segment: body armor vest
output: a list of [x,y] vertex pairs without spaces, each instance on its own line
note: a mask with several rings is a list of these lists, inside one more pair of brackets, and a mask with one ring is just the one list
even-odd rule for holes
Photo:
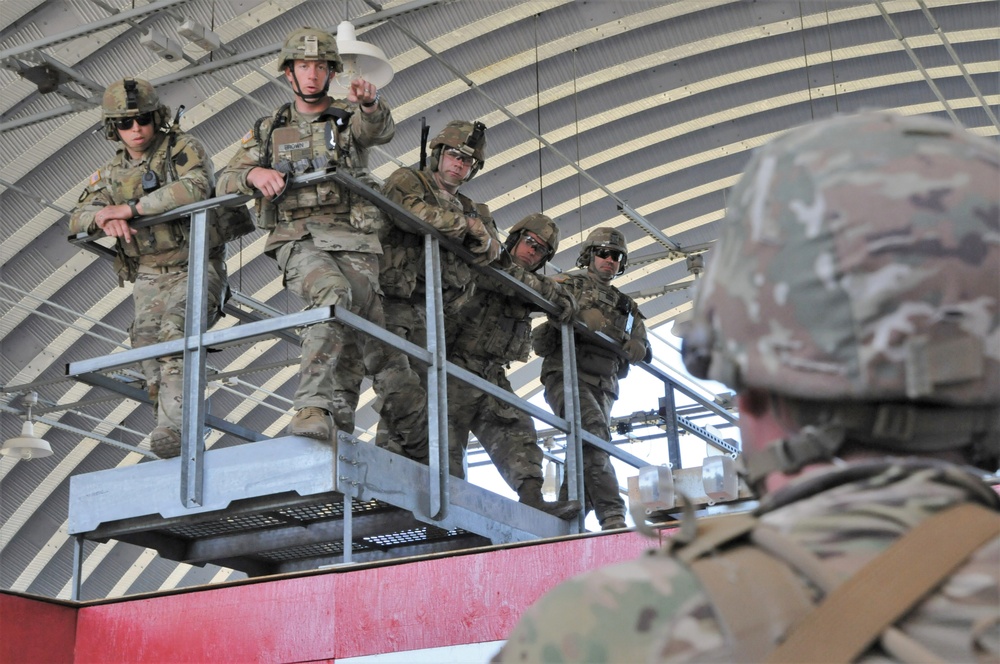
[[[590,309],[598,309],[603,317],[603,325],[600,331],[612,339],[620,342],[626,337],[629,314],[633,312],[630,299],[611,284],[603,284],[586,277],[577,277],[583,286],[578,295],[579,308],[581,312]],[[628,365],[615,354],[601,347],[587,343],[585,339],[579,339],[577,343],[577,352],[578,370],[595,375],[606,375],[617,374],[621,370],[627,371]]]
[[507,297],[495,292],[480,292],[478,296],[462,309],[457,338],[449,343],[449,349],[470,356],[491,357],[503,362],[527,360],[529,355],[531,327],[530,322],[531,309],[520,299]]
[[[172,130],[148,153],[139,166],[121,165],[113,163],[109,169],[108,180],[113,201],[125,201],[139,198],[145,193],[142,185],[143,176],[149,172],[155,173],[160,183],[169,184],[177,180],[176,172],[171,161],[178,133]],[[188,218],[182,218],[137,229],[137,233],[129,244],[118,239],[117,247],[124,256],[131,259],[187,249],[189,245],[190,223]],[[253,231],[253,222],[246,208],[240,206],[232,208],[219,208],[208,225],[208,248],[216,248]],[[155,259],[141,261],[158,265]]]
[[[295,175],[315,169],[313,164],[336,164],[341,152],[336,146],[340,140],[348,139],[335,129],[332,119],[326,122],[300,123],[296,125],[283,127],[273,130],[274,160],[278,169],[291,167]],[[289,221],[297,217],[297,211],[304,209],[322,208],[315,213],[344,214],[349,212],[349,194],[334,182],[327,181],[288,191],[278,206],[279,219]]]
[[[331,166],[346,169],[361,180],[367,175],[365,160],[353,147],[349,127],[350,112],[341,107],[341,102],[333,101],[330,108],[321,115],[318,121],[311,122],[292,113],[290,103],[280,107],[273,116],[259,119],[253,129],[254,137],[260,142],[260,166],[272,168],[290,177],[312,171],[321,171]],[[365,233],[376,232],[383,223],[384,216],[365,199],[355,196],[335,182],[328,181],[288,191],[277,205],[263,198],[258,199],[258,225],[265,230],[274,230],[278,221],[292,222],[313,216],[313,223],[340,225],[332,221],[334,217],[349,218],[350,226]]]

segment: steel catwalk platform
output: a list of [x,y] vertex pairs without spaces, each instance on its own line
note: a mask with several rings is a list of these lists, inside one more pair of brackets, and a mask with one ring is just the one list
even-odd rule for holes
[[430,513],[429,468],[339,432],[336,447],[302,437],[288,436],[204,452],[204,488],[202,504],[188,509],[182,501],[181,458],[162,460],[71,477],[69,529],[81,549],[83,540],[103,542],[113,539],[154,549],[164,558],[197,565],[211,563],[239,570],[254,576],[312,569],[339,564],[374,561],[571,534],[575,525],[453,477],[447,478],[447,502],[434,519]]

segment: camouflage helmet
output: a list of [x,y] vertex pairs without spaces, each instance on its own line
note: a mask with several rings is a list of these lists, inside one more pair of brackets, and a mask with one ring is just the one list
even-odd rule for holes
[[428,146],[431,152],[431,156],[429,164],[432,172],[437,172],[441,151],[444,146],[455,148],[467,155],[471,155],[476,161],[466,178],[466,181],[470,180],[483,166],[485,162],[485,150],[486,146],[485,127],[484,123],[458,120],[451,120],[430,142]]
[[110,140],[118,140],[118,135],[113,123],[116,119],[139,116],[148,113],[153,113],[155,127],[160,128],[167,124],[170,114],[169,108],[162,105],[154,88],[149,82],[141,79],[122,79],[110,84],[105,90],[102,101],[102,120],[105,126],[106,137]]
[[532,271],[536,270],[553,257],[558,249],[560,235],[558,226],[550,217],[541,213],[534,213],[527,216],[518,222],[511,228],[505,245],[508,253],[512,253],[521,236],[524,231],[530,231],[541,238],[550,248],[545,257]]
[[343,65],[338,52],[335,37],[328,32],[315,28],[307,26],[294,31],[287,36],[279,54],[279,72],[283,72],[292,60],[309,60],[326,61],[332,63],[330,71],[337,72],[343,71]]
[[[995,470],[1000,446],[1000,244],[997,234],[999,151],[994,143],[938,119],[868,112],[857,116],[839,116],[792,130],[759,149],[734,189],[715,257],[698,286],[692,321],[684,337],[683,354],[687,369],[695,376],[717,380],[737,389],[752,387],[789,399],[825,405],[822,419],[862,445],[890,451],[937,452],[947,449],[979,450],[977,462]],[[773,462],[782,469],[816,460],[818,452],[776,451],[773,445],[768,452],[783,458],[799,456],[797,463]],[[829,440],[821,444],[829,457],[841,443]]]
[[590,266],[593,250],[599,248],[608,248],[622,252],[622,258],[619,264],[618,275],[622,274],[626,268],[628,255],[627,243],[623,234],[615,228],[607,227],[600,227],[593,230],[581,246],[580,254],[577,260],[577,266],[586,269]]

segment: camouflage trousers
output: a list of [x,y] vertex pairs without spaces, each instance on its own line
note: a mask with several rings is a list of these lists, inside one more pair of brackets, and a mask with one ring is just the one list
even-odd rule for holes
[[[136,314],[129,330],[132,346],[138,348],[161,342],[184,338],[185,334],[186,309],[188,292],[188,269],[184,266],[168,268],[169,272],[153,274],[148,272],[149,268],[141,267],[134,284],[132,295]],[[157,412],[156,424],[180,431],[182,426],[183,380],[183,355],[171,355],[141,362],[151,399]],[[221,317],[221,308],[228,286],[225,264],[222,256],[209,259],[207,273],[207,327],[211,327]]]
[[[307,326],[302,332],[302,352],[299,384],[292,403],[297,410],[312,406],[323,408],[331,413],[339,430],[353,433],[360,386],[364,375],[371,375],[382,413],[389,427],[411,448],[426,446],[426,397],[417,374],[410,368],[406,356],[335,321],[330,321]],[[280,246],[276,255],[287,288],[305,301],[308,308],[338,305],[380,326],[385,324],[381,295],[378,285],[378,256],[371,253],[323,250],[316,247],[310,237]]]
[[[466,451],[470,432],[474,433],[507,484],[516,492],[524,481],[530,478],[543,479],[542,467],[543,453],[537,442],[537,433],[531,416],[453,378],[448,378],[449,474],[462,478],[466,477]],[[494,361],[485,361],[456,355],[447,359],[508,392],[514,393],[502,365]]]
[[[626,516],[625,504],[620,492],[616,474],[608,453],[585,443],[582,448],[585,500],[585,511],[594,510],[600,523],[611,517]],[[580,379],[579,384],[582,429],[604,440],[610,441],[610,414],[616,395]],[[544,396],[553,413],[565,418],[563,371],[554,371],[540,376],[544,386]],[[568,484],[565,480],[560,490],[559,500],[568,500]]]
[[[426,315],[424,306],[415,306],[408,300],[384,296],[383,303],[386,330],[412,343],[426,347]],[[375,441],[377,446],[424,463],[428,461],[429,450],[426,438],[420,446],[409,445],[399,434],[388,427],[383,413],[377,428]],[[416,371],[423,391],[424,407],[422,411],[426,418],[426,371]]]

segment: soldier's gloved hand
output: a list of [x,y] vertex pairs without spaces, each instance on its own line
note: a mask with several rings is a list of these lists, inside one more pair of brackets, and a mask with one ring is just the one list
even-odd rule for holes
[[477,254],[476,264],[488,264],[493,262],[501,255],[502,249],[500,242],[491,236],[480,219],[473,217],[467,217],[467,232],[465,244],[473,254]]
[[638,339],[630,339],[624,343],[623,348],[631,364],[635,364],[646,359],[648,351],[647,345],[645,341]]
[[566,323],[574,319],[578,311],[578,307],[575,298],[570,294],[563,291],[558,291],[553,298],[553,303],[561,310],[554,316],[549,317],[561,323]]
[[589,308],[580,312],[580,319],[591,331],[598,332],[603,331],[605,322],[604,314],[598,308]]
[[559,348],[561,340],[561,333],[559,329],[549,323],[544,322],[533,330],[531,337],[532,349],[539,357],[546,357],[554,353]]

